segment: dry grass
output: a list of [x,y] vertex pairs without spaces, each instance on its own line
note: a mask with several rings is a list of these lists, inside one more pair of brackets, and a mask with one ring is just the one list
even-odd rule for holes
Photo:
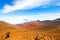
[[[60,28],[58,28],[46,31],[42,31],[38,30],[40,31],[34,30],[29,30],[15,26],[16,25],[12,25],[4,22],[1,22],[0,25],[0,40],[60,40]],[[34,29],[34,26],[38,27],[36,26],[41,26],[43,24],[36,23],[38,24],[34,23],[36,24],[25,25],[24,28],[25,26],[28,27],[28,26],[32,28],[31,26],[33,26]],[[9,32],[10,33],[8,38],[6,33]],[[43,27],[43,29],[44,29],[44,28]],[[46,29],[47,29],[47,28],[46,27]]]

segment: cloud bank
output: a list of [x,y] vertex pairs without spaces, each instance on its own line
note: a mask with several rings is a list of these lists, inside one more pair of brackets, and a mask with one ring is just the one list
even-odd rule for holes
[[[41,14],[34,15],[30,15],[29,17],[29,15],[25,16],[20,16],[10,17],[12,16],[7,17],[3,17],[3,20],[1,17],[0,19],[4,21],[8,22],[12,24],[17,24],[27,22],[32,21],[39,20],[43,21],[41,20],[52,20],[58,18],[60,18],[60,13],[50,14],[52,13],[48,14],[45,14],[44,16],[41,12]],[[27,18],[28,21],[26,21]]]
[[[26,10],[26,9],[32,9],[32,8],[40,7],[40,6],[45,6],[45,5],[48,5],[52,3],[58,6],[60,5],[60,2],[58,2],[59,0],[56,2],[55,0],[16,0],[13,3],[14,4],[12,7],[11,5],[7,5],[6,3],[3,9],[2,9],[2,13],[9,13],[9,12],[12,12],[16,10]],[[53,2],[54,2],[54,3]],[[58,3],[57,2],[58,2]]]

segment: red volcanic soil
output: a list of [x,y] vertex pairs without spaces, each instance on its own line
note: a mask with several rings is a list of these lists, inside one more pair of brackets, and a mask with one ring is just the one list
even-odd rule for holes
[[35,28],[43,25],[43,23],[36,22],[34,23],[29,24],[27,23],[28,24],[24,24],[21,26],[25,29],[31,28]]

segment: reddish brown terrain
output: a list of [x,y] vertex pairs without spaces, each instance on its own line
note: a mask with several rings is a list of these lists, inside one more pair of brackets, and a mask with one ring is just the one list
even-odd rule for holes
[[47,21],[42,21],[38,22],[38,21],[26,23],[18,25],[9,24],[9,23],[2,21],[0,21],[0,40],[60,40],[60,19],[56,19],[51,21],[45,20]]
[[23,24],[22,27],[26,29],[33,28],[35,28],[43,25],[43,23],[35,22],[36,23],[27,24]]

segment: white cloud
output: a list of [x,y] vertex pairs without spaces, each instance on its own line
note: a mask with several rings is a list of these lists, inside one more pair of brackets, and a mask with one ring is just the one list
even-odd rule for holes
[[[60,18],[60,13],[54,13],[56,14],[49,13],[51,14],[48,13],[43,15],[43,13],[39,14],[41,13],[34,15],[21,16],[11,17],[3,17],[3,20],[1,17],[1,20],[8,22],[12,24],[15,24],[27,22],[37,20],[54,20],[52,19]],[[25,19],[29,20],[27,21],[23,20]]]
[[60,6],[60,2],[55,5]]
[[59,6],[60,6],[60,0],[54,0],[53,2],[52,0],[52,5]]
[[51,3],[53,0],[16,0],[12,3],[15,4],[13,6],[5,4],[4,8],[2,10],[3,14],[4,13],[12,12],[16,10],[20,10],[31,9],[39,6],[43,6]]

